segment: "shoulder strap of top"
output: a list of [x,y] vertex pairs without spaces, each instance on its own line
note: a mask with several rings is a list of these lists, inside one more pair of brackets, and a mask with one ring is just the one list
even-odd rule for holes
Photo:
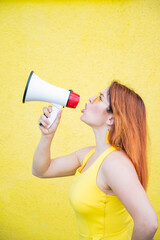
[[110,147],[106,150],[99,156],[97,160],[97,164],[101,164],[105,157],[106,157],[111,153],[116,150],[117,150],[117,148],[113,146]]
[[95,151],[95,149],[93,149],[87,153],[84,158],[82,163],[81,167],[81,169],[90,157]]
[[80,172],[83,167],[91,155],[94,153],[95,149],[93,149],[87,153],[83,159],[82,165],[76,170]]
[[[98,157],[97,161],[99,162],[103,161],[104,158],[108,155],[115,150],[117,150],[116,147],[112,146],[110,147],[106,150]],[[84,158],[82,164],[80,168],[82,168],[88,160],[90,157],[95,151],[95,149],[93,149],[87,153]]]
[[85,164],[90,157],[95,151],[95,149],[93,149],[87,153],[84,158],[82,164],[82,166]]
[[[96,166],[98,166],[96,165],[100,166],[106,156],[107,156],[114,151],[118,149],[117,148],[113,146],[110,147],[106,150],[99,156],[94,164],[91,165]],[[95,152],[95,149],[92,149],[91,151],[86,154],[83,160],[82,165],[77,169],[80,173],[83,168],[85,164],[93,153]],[[97,167],[96,168],[97,170]]]

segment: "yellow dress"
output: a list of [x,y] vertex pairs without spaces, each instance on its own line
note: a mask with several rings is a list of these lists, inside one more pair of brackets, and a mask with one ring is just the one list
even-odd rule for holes
[[73,209],[75,213],[78,225],[79,233],[79,240],[130,240],[131,238],[128,232],[128,226],[131,220],[130,216],[118,198],[115,196],[105,194],[102,190],[99,189],[96,183],[96,179],[100,166],[107,155],[116,150],[116,147],[111,146],[101,154],[93,164],[84,172],[80,173],[91,155],[94,153],[95,149],[91,150],[85,157],[83,160],[82,166],[77,169],[75,176],[69,190],[69,200]]

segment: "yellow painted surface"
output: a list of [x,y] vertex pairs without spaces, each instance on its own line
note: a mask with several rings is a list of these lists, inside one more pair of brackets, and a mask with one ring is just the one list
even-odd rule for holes
[[[68,192],[70,184],[74,176],[52,179],[40,179],[32,176],[32,159],[41,135],[38,125],[38,120],[42,112],[42,108],[50,103],[38,102],[28,102],[22,105],[22,98],[27,79],[31,69],[41,78],[54,85],[68,89],[72,89],[81,95],[81,99],[77,109],[64,109],[60,125],[52,144],[51,151],[52,158],[68,154],[80,148],[94,144],[94,136],[91,129],[80,120],[81,110],[89,97],[109,86],[113,79],[118,79],[122,83],[135,90],[143,99],[146,105],[148,123],[151,141],[149,154],[150,176],[148,192],[148,196],[160,219],[160,153],[159,149],[160,115],[160,0],[146,0],[142,1],[136,0],[114,0],[110,1],[0,1],[0,60],[1,64],[0,79],[0,112],[1,116],[0,131],[1,135],[0,146],[0,232],[0,240],[76,240],[78,236],[78,230],[76,220],[68,198]],[[160,240],[160,230],[153,239]]]

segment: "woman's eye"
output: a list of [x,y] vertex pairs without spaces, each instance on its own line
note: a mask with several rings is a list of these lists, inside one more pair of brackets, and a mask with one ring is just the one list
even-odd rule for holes
[[99,95],[99,99],[102,100],[101,95]]

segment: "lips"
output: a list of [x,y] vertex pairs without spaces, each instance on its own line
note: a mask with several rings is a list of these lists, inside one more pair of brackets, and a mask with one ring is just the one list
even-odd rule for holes
[[81,110],[82,114],[86,109],[87,111],[87,104],[85,104],[85,109],[83,109]]

